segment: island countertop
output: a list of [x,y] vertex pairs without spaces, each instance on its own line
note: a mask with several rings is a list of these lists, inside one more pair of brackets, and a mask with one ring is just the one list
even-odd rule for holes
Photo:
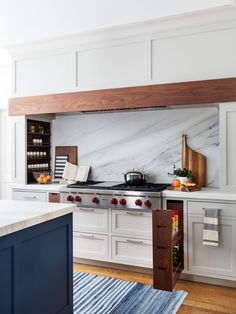
[[48,221],[71,213],[76,210],[76,205],[72,205],[57,203],[26,202],[22,201],[6,200],[0,200],[0,237],[4,236],[17,231]]

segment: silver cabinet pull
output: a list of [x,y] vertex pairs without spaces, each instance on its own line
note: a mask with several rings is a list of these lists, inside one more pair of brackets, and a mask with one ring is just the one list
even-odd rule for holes
[[90,238],[95,238],[95,236],[93,235],[88,235],[80,234],[79,236],[83,238],[87,238],[92,239]]
[[80,208],[80,211],[90,212],[94,212],[94,209],[84,208]]
[[24,198],[29,199],[36,199],[38,197],[34,196],[24,196]]
[[126,241],[127,243],[138,244],[144,244],[144,242],[142,241],[135,240],[131,240],[127,239]]
[[143,214],[144,213],[130,212],[126,212],[126,214],[136,216],[142,216]]

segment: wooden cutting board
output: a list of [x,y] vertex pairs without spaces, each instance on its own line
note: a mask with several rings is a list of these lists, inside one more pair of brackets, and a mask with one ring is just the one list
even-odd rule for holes
[[203,187],[205,186],[205,177],[206,157],[201,154],[196,152],[187,146],[187,137],[184,133],[184,135],[182,135],[182,168],[185,168],[192,171],[194,173],[195,177],[194,176],[194,181],[198,186]]

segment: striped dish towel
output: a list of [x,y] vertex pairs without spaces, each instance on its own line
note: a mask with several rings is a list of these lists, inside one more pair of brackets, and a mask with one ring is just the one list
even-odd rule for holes
[[219,246],[219,209],[204,209],[205,211],[204,221],[203,240],[203,245],[215,246]]

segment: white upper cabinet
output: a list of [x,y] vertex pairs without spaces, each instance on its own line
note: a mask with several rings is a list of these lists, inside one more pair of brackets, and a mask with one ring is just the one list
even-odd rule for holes
[[155,82],[160,83],[179,82],[184,81],[199,80],[223,78],[236,76],[236,29],[226,30],[194,34],[190,35],[178,36],[168,38],[152,40],[152,78]]
[[135,42],[116,44],[109,46],[80,51],[77,52],[77,85],[80,90],[105,88],[109,88],[140,85],[145,83],[146,73],[146,60],[145,41],[141,41],[139,42]]
[[236,102],[226,104],[220,104],[220,151],[221,159],[220,170],[221,176],[220,187],[223,189],[236,191],[236,164],[235,160],[236,152],[236,142],[235,138],[236,134]]
[[75,88],[76,77],[75,64],[76,64],[75,53],[66,53],[64,54],[55,54],[51,55],[27,58],[16,60],[14,65],[15,67],[15,84],[13,92],[14,92],[15,96],[22,96],[37,95],[55,93],[66,92],[71,90]]

